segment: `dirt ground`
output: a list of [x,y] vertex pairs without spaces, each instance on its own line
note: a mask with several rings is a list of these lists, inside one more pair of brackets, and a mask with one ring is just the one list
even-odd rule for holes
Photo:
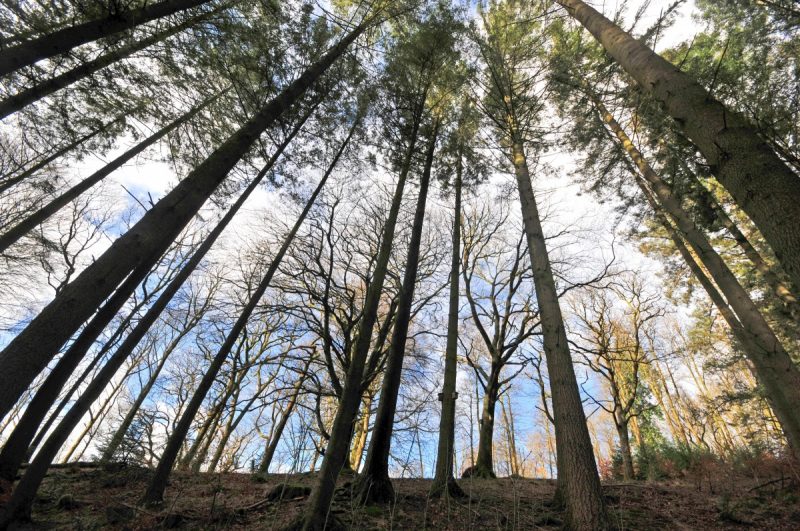
[[[280,530],[299,516],[315,478],[312,474],[255,476],[247,474],[174,473],[161,508],[142,509],[136,506],[137,499],[143,493],[150,471],[127,466],[113,471],[84,466],[52,470],[42,487],[33,514],[33,522],[22,529],[229,529]],[[398,529],[465,530],[558,529],[561,523],[561,513],[548,505],[554,491],[554,481],[532,479],[462,479],[460,484],[468,496],[462,499],[430,500],[426,497],[431,481],[419,479],[396,480],[397,503],[384,506],[359,506],[350,499],[351,475],[343,475],[332,510],[332,517],[345,529]],[[614,525],[619,529],[637,530],[738,529],[800,530],[800,492],[787,481],[762,479],[742,483],[648,482],[610,483],[603,486]],[[275,494],[285,485],[283,498]]]

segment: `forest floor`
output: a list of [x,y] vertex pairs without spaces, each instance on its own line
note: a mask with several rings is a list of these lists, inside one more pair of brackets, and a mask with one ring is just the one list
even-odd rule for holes
[[[20,529],[152,529],[156,528],[280,530],[300,515],[316,476],[309,474],[264,476],[232,473],[174,473],[162,508],[144,510],[136,507],[137,498],[143,493],[150,471],[132,466],[110,471],[95,467],[74,466],[51,470],[39,493],[31,524]],[[743,529],[800,530],[800,492],[787,482],[767,478],[731,481],[710,477],[703,481],[685,481],[605,483],[603,487],[615,528],[632,530]],[[430,500],[426,497],[431,481],[420,479],[395,480],[397,503],[384,506],[358,506],[350,497],[353,474],[343,474],[331,513],[345,529],[396,529],[465,530],[558,529],[561,522],[560,512],[548,504],[554,493],[554,481],[538,479],[464,479],[459,481],[468,496],[462,499]],[[282,499],[270,499],[282,485],[288,486]]]

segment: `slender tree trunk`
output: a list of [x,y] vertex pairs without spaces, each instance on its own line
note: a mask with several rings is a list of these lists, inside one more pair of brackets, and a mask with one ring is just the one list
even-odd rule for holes
[[522,142],[517,138],[513,138],[512,155],[520,197],[522,215],[530,253],[535,289],[540,313],[545,355],[549,375],[556,440],[558,477],[557,496],[566,506],[565,525],[572,529],[603,529],[608,527],[604,501],[598,473],[576,377],[568,344],[556,288]]
[[221,396],[217,397],[217,401],[201,424],[196,438],[185,454],[181,458],[176,468],[197,473],[199,471],[206,457],[208,450],[214,439],[214,433],[223,414],[226,403],[229,396],[232,391],[230,385],[228,385]]
[[397,183],[388,217],[384,226],[374,272],[365,297],[361,320],[359,326],[357,340],[346,376],[345,381],[320,472],[319,482],[306,507],[302,525],[304,531],[322,531],[326,528],[330,506],[340,471],[345,465],[354,423],[361,399],[362,379],[367,357],[370,351],[371,341],[393,244],[395,229],[407,176],[409,172],[416,144],[421,116],[421,107],[415,116],[408,149]]
[[5,117],[51,94],[99,71],[104,68],[166,39],[208,18],[209,14],[204,13],[165,30],[153,34],[143,39],[136,41],[100,56],[93,60],[85,62],[59,75],[41,82],[12,96],[0,101],[0,119]]
[[800,402],[800,372],[752,300],[723,260],[683,209],[668,186],[646,161],[622,128],[599,100],[594,101],[603,120],[617,138],[621,146],[631,159],[641,175],[651,186],[654,194],[668,215],[673,218],[678,229],[700,258],[741,323],[741,333],[750,337],[743,345],[750,361],[782,426],[791,447],[796,456],[800,456],[800,412],[797,407]]
[[68,285],[40,313],[0,354],[0,365],[5,369],[0,375],[0,417],[12,406],[41,370],[45,368],[63,344],[128,274],[148,257],[163,252],[197,212],[241,157],[264,131],[276,121],[345,51],[349,46],[367,27],[362,25],[352,31],[278,95],[266,105],[163,198],[137,223]]
[[330,175],[344,152],[358,125],[357,119],[349,132],[304,208],[296,222],[273,259],[267,271],[212,361],[183,413],[181,418],[169,439],[154,474],[142,499],[144,504],[156,504],[162,501],[168,477],[196,414],[215,380],[217,375],[268,287],[285,254]]
[[0,195],[9,189],[36,173],[51,163],[75,149],[82,144],[90,140],[96,136],[107,131],[113,125],[121,121],[131,113],[127,111],[114,119],[102,125],[96,129],[86,134],[81,136],[52,153],[19,174],[11,176],[0,182]]
[[393,501],[395,493],[388,474],[388,465],[391,443],[391,438],[401,379],[408,331],[410,324],[414,293],[416,284],[427,197],[439,126],[437,121],[431,135],[420,182],[420,187],[406,260],[406,267],[400,292],[388,357],[384,374],[379,403],[363,475],[360,481],[360,494],[362,501],[381,502]]
[[276,152],[207,237],[180,271],[164,290],[154,304],[145,314],[77,400],[49,437],[26,472],[5,512],[0,515],[0,528],[7,521],[20,518],[25,519],[30,515],[30,507],[38,487],[45,475],[48,467],[74,428],[124,362],[131,354],[149,329],[155,322],[184,283],[194,271],[241,207],[267,174],[302,126],[315,107],[312,107],[279,147]]
[[144,140],[137,144],[93,174],[81,181],[59,196],[48,203],[0,236],[0,253],[4,252],[7,248],[15,243],[26,234],[83,193],[97,184],[113,172],[173,131],[190,120],[220,96],[217,94],[189,111]]
[[455,496],[459,497],[464,495],[454,478],[455,420],[457,394],[456,390],[459,314],[459,293],[461,238],[461,210],[462,184],[462,161],[460,153],[456,163],[456,172],[454,190],[454,213],[452,229],[452,246],[448,311],[448,323],[445,355],[444,378],[441,396],[442,407],[440,421],[435,473],[430,492],[430,496]]
[[107,397],[100,404],[95,414],[89,413],[89,419],[86,425],[62,459],[62,463],[68,463],[82,441],[88,436],[88,441],[75,460],[79,460],[92,440],[94,435],[93,431],[95,427],[100,425],[108,414],[109,408],[118,395],[119,391],[124,383],[133,371],[134,365],[132,364],[124,373],[117,383],[112,385]]
[[744,117],[728,109],[692,78],[656,54],[643,43],[626,33],[594,9],[580,0],[557,0],[560,4],[598,39],[612,57],[647,91],[663,104],[667,113],[674,118],[680,128],[706,158],[712,171],[735,199],[740,208],[749,215],[772,248],[778,260],[795,286],[800,286],[800,209],[800,179],[760,137],[757,131]]
[[110,14],[106,17],[89,21],[62,29],[12,47],[5,48],[0,54],[0,77],[24,67],[32,65],[40,60],[63,54],[76,47],[135,27],[142,24],[206,3],[209,0],[165,0],[155,4],[149,4],[139,8]]
[[516,436],[515,432],[513,410],[512,410],[510,397],[506,396],[508,399],[508,406],[506,407],[504,400],[500,399],[501,410],[507,436],[508,454],[510,474],[513,477],[521,476],[520,466],[516,444]]
[[293,388],[291,396],[282,413],[279,421],[275,426],[258,468],[258,472],[267,474],[283,433],[295,406],[300,393],[309,373],[312,356],[309,357]]

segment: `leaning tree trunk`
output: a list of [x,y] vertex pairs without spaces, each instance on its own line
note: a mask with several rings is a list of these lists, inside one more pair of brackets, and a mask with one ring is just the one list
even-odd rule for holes
[[633,38],[594,9],[580,0],[557,0],[560,4],[598,39],[612,57],[647,91],[663,104],[667,113],[674,118],[681,130],[696,146],[706,159],[712,171],[735,199],[740,208],[749,215],[773,250],[777,259],[795,286],[800,286],[800,209],[800,179],[759,136],[757,130],[741,115],[728,109],[692,78],[656,54],[642,42]]
[[557,293],[523,145],[520,139],[514,137],[512,145],[512,159],[515,169],[520,197],[522,215],[531,261],[536,295],[540,313],[545,355],[549,377],[556,439],[558,478],[557,496],[566,506],[565,525],[571,529],[602,529],[608,526],[600,481],[567,339]]
[[99,71],[104,68],[168,38],[208,18],[209,14],[204,13],[167,29],[104,54],[90,61],[85,62],[55,77],[42,81],[31,87],[0,101],[0,119],[5,117],[51,94]]
[[100,19],[96,19],[55,31],[33,40],[7,48],[0,53],[0,77],[41,60],[65,53],[76,47],[132,28],[150,21],[165,17],[184,10],[204,4],[209,0],[165,0],[159,3],[147,5],[141,8],[114,13]]
[[380,503],[394,501],[395,493],[388,472],[391,438],[400,385],[414,294],[417,278],[419,258],[427,197],[439,126],[437,122],[434,126],[427,151],[420,183],[420,187],[406,260],[406,267],[400,292],[390,346],[383,379],[379,403],[365,465],[364,470],[359,482],[359,496],[364,503]]
[[284,256],[314,203],[345,150],[358,125],[358,120],[356,120],[305,206],[299,217],[271,262],[270,266],[227,336],[223,344],[211,362],[168,441],[142,500],[143,504],[156,504],[162,501],[168,478],[196,414],[216,379],[217,375],[268,287]]
[[[134,272],[94,317],[58,362],[34,397],[0,453],[0,478],[13,478],[30,447],[35,447],[65,404],[66,398],[40,431],[40,435],[31,444],[31,439],[71,373],[75,370],[95,339],[138,285],[142,278],[135,278],[138,273]],[[313,104],[303,116],[263,168],[206,238],[182,269],[169,284],[159,298],[143,317],[107,363],[108,367],[119,366],[132,354],[135,347],[181,286],[194,270],[251,194],[257,187],[304,124],[317,106]],[[96,378],[99,392],[108,384],[99,374]],[[104,370],[108,381],[117,370]],[[110,339],[100,351],[106,351],[113,344]]]
[[462,162],[460,154],[456,162],[456,172],[454,190],[454,214],[452,230],[452,245],[448,318],[443,385],[440,400],[442,402],[435,472],[430,492],[431,496],[460,496],[464,494],[455,480],[453,471],[454,463],[455,414],[457,395],[456,389],[459,315],[459,280],[460,276],[461,224]]
[[363,372],[370,349],[373,330],[377,317],[384,281],[387,274],[397,220],[407,177],[410,169],[418,135],[422,109],[418,108],[414,118],[409,145],[398,180],[387,219],[384,226],[374,271],[365,297],[357,339],[346,376],[345,381],[320,472],[319,482],[306,507],[302,525],[305,531],[324,531],[328,521],[330,507],[339,474],[346,463],[354,423],[358,410],[361,397]]
[[340,57],[354,40],[365,31],[367,25],[360,25],[351,32],[258,112],[152,208],[129,230],[58,294],[40,313],[0,354],[0,364],[4,369],[0,375],[0,417],[4,415],[34,379],[48,364],[67,340],[131,271],[152,256],[165,251],[258,137],[304,94],[307,89]]
[[669,187],[651,167],[619,124],[599,100],[595,98],[595,104],[602,119],[616,137],[620,145],[633,162],[642,176],[650,185],[654,194],[666,212],[675,222],[678,229],[706,267],[742,326],[742,332],[750,337],[745,344],[745,353],[752,364],[760,383],[764,386],[766,396],[779,420],[793,452],[800,458],[800,411],[797,406],[800,402],[800,371],[746,291],[721,257],[674,197]]
[[184,283],[194,271],[241,207],[267,174],[282,153],[300,129],[310,114],[311,109],[287,137],[274,154],[192,256],[145,314],[73,405],[51,434],[26,471],[7,507],[0,518],[0,527],[7,521],[15,519],[24,519],[29,516],[31,503],[48,467],[75,427],[122,365],[131,355],[138,344]]
[[113,172],[176,129],[190,120],[222,94],[217,94],[208,99],[159,130],[141,142],[132,147],[99,170],[86,178],[30,215],[0,236],[0,254],[8,248],[63,207],[100,182]]

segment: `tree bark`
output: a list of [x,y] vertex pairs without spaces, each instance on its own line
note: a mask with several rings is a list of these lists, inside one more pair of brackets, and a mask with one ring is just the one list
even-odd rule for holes
[[512,156],[520,197],[522,215],[530,253],[535,289],[540,313],[545,355],[549,374],[556,439],[558,477],[557,496],[566,506],[565,525],[572,529],[603,529],[609,527],[597,468],[567,339],[555,284],[536,202],[532,187],[524,148],[521,140],[512,135]]
[[114,63],[130,56],[170,37],[194,25],[207,18],[208,14],[204,14],[191,18],[170,28],[124,46],[81,64],[57,76],[42,81],[31,87],[0,101],[0,119],[4,118],[39,100],[84,78],[89,76]]
[[363,372],[370,349],[373,330],[377,317],[384,281],[387,274],[397,220],[407,177],[410,169],[418,134],[422,111],[420,107],[414,117],[408,150],[405,157],[393,197],[390,211],[384,226],[380,246],[372,279],[367,290],[358,331],[358,338],[354,348],[335,418],[319,475],[319,482],[306,507],[302,525],[303,531],[324,531],[328,520],[330,506],[340,471],[345,465],[354,423],[358,410],[361,397]]
[[694,143],[710,165],[712,171],[735,199],[740,208],[749,215],[774,251],[775,255],[795,286],[800,286],[800,226],[797,222],[800,217],[800,179],[759,136],[757,130],[741,115],[728,109],[692,78],[656,54],[644,44],[630,36],[598,12],[580,0],[557,0],[564,8],[598,39],[612,57],[647,91],[663,104],[667,113],[673,117],[684,134]]
[[360,496],[364,503],[375,502],[380,503],[393,501],[395,493],[388,474],[389,458],[394,420],[400,386],[408,332],[418,271],[419,258],[427,197],[439,126],[438,121],[434,125],[426,155],[424,166],[420,181],[420,187],[406,260],[406,266],[399,296],[397,310],[382,385],[378,408],[366,460],[365,468],[359,482]]
[[345,150],[358,125],[358,120],[356,120],[305,206],[299,217],[271,262],[268,269],[209,366],[169,439],[154,474],[142,499],[143,504],[156,504],[162,501],[168,477],[196,414],[215,380],[217,375],[268,287],[284,256],[314,203]]
[[463,168],[460,152],[456,164],[456,172],[454,190],[454,213],[452,229],[452,246],[448,311],[448,323],[445,355],[444,378],[441,397],[442,407],[441,411],[435,473],[430,493],[431,496],[463,496],[463,492],[458,485],[454,477],[455,426],[457,361],[458,350],[460,258],[461,248],[461,216],[462,178]]
[[800,371],[774,333],[765,319],[724,261],[683,209],[667,185],[644,158],[622,128],[599,99],[595,98],[595,104],[602,119],[616,137],[620,145],[634,163],[640,174],[650,185],[654,194],[666,212],[674,221],[679,231],[696,253],[709,272],[741,324],[740,334],[747,337],[744,342],[745,352],[753,367],[778,418],[789,443],[796,456],[800,456],[800,411],[796,408],[800,401]]
[[349,454],[349,458],[346,465],[352,471],[357,472],[361,468],[361,464],[364,457],[364,451],[366,447],[367,438],[369,434],[369,427],[372,410],[373,395],[368,391],[362,402],[362,413],[360,418],[355,427]]
[[209,0],[165,0],[159,3],[146,5],[141,8],[110,14],[106,17],[89,21],[56,31],[18,45],[7,48],[0,53],[0,76],[6,75],[44,59],[65,53],[76,47],[132,28],[145,23],[174,14],[180,11],[204,4]]
[[17,335],[0,354],[0,365],[5,369],[0,375],[0,413],[7,412],[41,370],[45,368],[64,343],[128,274],[150,256],[164,251],[198,211],[239,160],[263,132],[277,120],[345,51],[349,46],[367,28],[363,24],[353,30],[257,113],[152,208],[128,231],[78,276]]
[[185,124],[221,95],[217,94],[203,102],[131,148],[100,169],[48,203],[0,236],[0,254],[30,231],[42,223],[59,210],[88,190],[116,170],[154,144],[181,125]]

